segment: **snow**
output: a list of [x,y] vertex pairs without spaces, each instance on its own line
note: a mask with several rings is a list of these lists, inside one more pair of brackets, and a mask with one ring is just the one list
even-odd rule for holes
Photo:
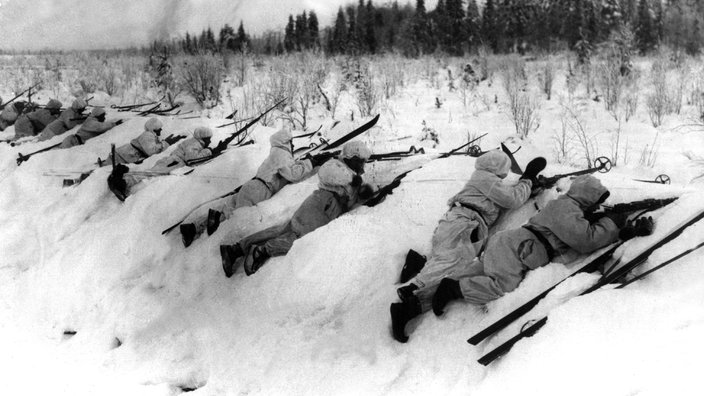
[[[303,200],[317,188],[317,177],[290,186],[256,207],[239,210],[210,237],[202,237],[184,250],[177,231],[161,236],[161,231],[186,215],[193,206],[227,192],[251,178],[269,150],[268,137],[277,129],[258,125],[252,131],[253,145],[228,150],[223,156],[188,175],[157,177],[142,183],[123,204],[105,188],[109,168],[99,169],[77,187],[61,188],[61,177],[43,176],[49,170],[85,169],[108,153],[110,143],[123,144],[140,134],[145,119],[109,110],[108,117],[125,117],[127,122],[79,147],[36,155],[19,167],[14,163],[18,152],[29,153],[61,141],[60,136],[46,142],[0,147],[0,348],[0,365],[6,394],[58,394],[173,395],[197,387],[193,394],[329,394],[620,395],[701,394],[696,364],[704,351],[701,335],[704,326],[703,249],[623,289],[606,288],[585,296],[569,299],[598,280],[595,274],[581,274],[558,286],[525,320],[549,314],[548,324],[533,337],[522,340],[503,358],[484,368],[475,361],[509,334],[511,328],[474,347],[465,342],[471,335],[570,273],[575,265],[551,264],[529,273],[518,289],[484,308],[453,301],[440,319],[429,312],[409,325],[410,341],[401,345],[391,338],[389,304],[396,301],[397,278],[409,248],[428,254],[433,230],[446,208],[446,200],[461,188],[473,170],[473,157],[432,158],[465,142],[468,134],[489,133],[480,143],[483,150],[491,149],[506,141],[522,165],[538,154],[549,158],[546,176],[584,168],[583,160],[554,164],[551,137],[560,127],[558,102],[546,103],[541,112],[541,129],[521,142],[503,109],[500,81],[480,85],[480,94],[499,97],[499,105],[489,101],[488,109],[465,110],[457,93],[419,80],[387,103],[377,127],[360,137],[377,152],[404,150],[410,145],[426,148],[426,155],[368,165],[366,178],[377,185],[391,181],[396,174],[417,167],[384,202],[373,208],[361,207],[298,240],[286,256],[273,258],[251,278],[239,272],[229,279],[222,275],[218,246],[287,220]],[[652,213],[657,225],[654,236],[631,241],[616,252],[626,260],[704,207],[700,185],[688,182],[700,173],[682,153],[689,150],[700,156],[704,137],[684,128],[672,128],[685,119],[672,116],[660,130],[660,153],[652,169],[633,160],[597,177],[613,192],[607,204],[681,195],[674,204]],[[652,255],[639,273],[700,242],[704,225],[698,224]],[[658,134],[642,108],[623,131],[630,139],[633,158]],[[185,120],[163,116],[164,133],[190,133],[197,125],[220,126],[229,112],[218,108],[207,118]],[[606,132],[614,125],[601,104],[587,100],[590,128]],[[500,229],[518,226],[536,211],[532,202],[498,222]],[[323,135],[334,138],[365,120],[348,121],[349,111],[338,110],[344,123]],[[538,207],[570,186],[568,179],[536,199]],[[631,179],[650,179],[662,172],[671,175],[673,185],[645,184]],[[438,131],[440,145],[422,140],[421,121]],[[147,170],[161,157],[157,155],[132,169]],[[215,129],[214,143],[222,139],[231,129]],[[330,124],[324,115],[316,115],[310,125]],[[439,110],[433,103],[437,95],[445,102]]]

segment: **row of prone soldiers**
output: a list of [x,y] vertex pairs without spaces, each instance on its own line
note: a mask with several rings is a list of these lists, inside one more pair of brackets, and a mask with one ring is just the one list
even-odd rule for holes
[[74,100],[71,106],[62,110],[62,102],[52,98],[44,107],[39,107],[35,104],[22,101],[13,102],[4,107],[0,113],[0,131],[5,131],[9,126],[14,125],[15,134],[12,140],[16,140],[27,137],[38,137],[37,141],[45,141],[62,134],[80,125],[82,126],[77,133],[68,136],[58,147],[67,148],[82,144],[87,140],[100,135],[122,123],[122,120],[106,120],[106,111],[100,107],[94,107],[88,116],[83,114],[88,105],[86,101],[80,98]]
[[[407,342],[406,325],[410,320],[431,309],[440,316],[448,302],[459,298],[481,306],[517,288],[527,271],[554,262],[567,263],[616,241],[651,234],[654,226],[652,218],[648,217],[629,222],[626,214],[609,212],[594,213],[611,194],[596,177],[589,175],[574,178],[567,193],[549,202],[543,210],[516,229],[500,231],[489,239],[489,230],[502,212],[520,207],[541,189],[537,180],[539,171],[545,166],[528,164],[524,173],[516,184],[503,183],[510,170],[511,159],[499,149],[481,155],[475,162],[475,171],[462,189],[448,201],[448,210],[434,231],[431,251],[427,259],[413,250],[409,251],[402,272],[402,283],[409,283],[396,290],[401,302],[390,304],[393,337],[400,342]],[[180,226],[183,243],[187,247],[206,230],[209,236],[238,208],[251,206],[270,198],[288,184],[298,182],[308,177],[318,167],[319,186],[300,206],[289,221],[248,236],[235,243],[220,246],[221,263],[226,276],[231,277],[241,266],[248,277],[257,272],[271,257],[285,255],[297,239],[328,223],[374,196],[374,188],[362,181],[365,165],[372,153],[365,144],[356,141],[345,143],[337,159],[327,152],[299,160],[294,160],[291,131],[284,128],[272,135],[270,153],[258,169],[255,177],[243,185],[237,194],[223,198],[191,214]]]
[[[550,202],[524,225],[515,229],[500,231],[489,239],[489,229],[502,212],[520,207],[541,189],[537,181],[538,173],[545,166],[529,166],[516,184],[504,183],[512,162],[506,153],[495,149],[479,157],[475,163],[475,170],[464,187],[448,201],[448,210],[434,231],[431,251],[427,259],[413,250],[409,251],[402,272],[402,282],[407,284],[396,290],[401,302],[391,304],[390,311],[394,338],[401,343],[409,340],[404,330],[410,320],[431,309],[440,316],[447,303],[458,298],[481,306],[517,288],[527,271],[555,262],[567,263],[616,241],[651,234],[654,226],[651,216],[629,223],[627,214],[607,212],[594,213],[611,194],[596,177],[589,175],[574,178],[567,193]],[[225,198],[203,211],[194,213],[181,227],[183,242],[187,246],[206,229],[209,235],[237,208],[254,205],[269,198],[287,184],[302,180],[318,165],[319,188],[301,204],[289,221],[246,237],[234,244],[220,246],[222,268],[228,278],[241,266],[248,276],[258,271],[270,257],[286,255],[295,240],[324,225],[372,197],[376,191],[363,181],[364,166],[372,152],[361,142],[350,142],[344,145],[339,158],[333,160],[325,153],[306,160],[294,161],[290,145],[291,135],[288,130],[282,130],[271,136],[271,153],[258,170],[255,178],[246,183],[237,196]]]
[[[431,309],[440,316],[447,303],[458,298],[481,306],[517,288],[527,271],[554,262],[566,263],[614,242],[652,233],[653,218],[643,218],[628,223],[626,214],[608,212],[596,216],[594,212],[611,194],[596,177],[588,175],[574,178],[567,193],[550,202],[524,225],[515,229],[500,231],[489,239],[489,230],[502,212],[520,207],[540,189],[537,177],[542,167],[528,165],[517,184],[503,183],[510,170],[511,159],[501,150],[493,150],[477,158],[474,172],[463,188],[448,201],[448,210],[434,231],[431,250],[427,259],[411,249],[408,253],[401,277],[403,283],[409,282],[396,290],[401,302],[390,304],[393,337],[400,342],[408,341],[405,329],[408,322]],[[205,231],[209,236],[238,208],[255,205],[271,197],[288,184],[302,181],[318,169],[319,188],[307,197],[288,222],[250,235],[233,244],[220,246],[221,261],[225,276],[230,277],[242,266],[247,275],[255,274],[272,256],[286,255],[295,240],[328,223],[374,196],[375,190],[363,181],[364,168],[372,153],[365,144],[356,141],[345,143],[337,159],[325,152],[297,160],[293,158],[292,132],[284,127],[270,137],[270,154],[258,169],[255,177],[244,184],[237,194],[225,197],[191,214],[180,226],[183,244],[187,247]],[[130,143],[115,150],[114,160],[116,164],[136,163],[163,150],[175,141],[161,141],[161,122],[154,117],[145,122],[145,131]],[[189,161],[210,156],[224,150],[224,145],[209,148],[212,130],[201,127],[167,156],[156,163],[155,169],[170,169],[184,165]],[[131,173],[125,165],[116,165],[108,179],[111,190],[124,199],[143,176]],[[176,140],[184,137],[171,135]]]

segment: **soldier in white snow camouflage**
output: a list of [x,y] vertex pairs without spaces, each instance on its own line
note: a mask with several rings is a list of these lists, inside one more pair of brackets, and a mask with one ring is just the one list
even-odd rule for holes
[[216,231],[221,222],[229,218],[236,209],[255,205],[270,198],[289,183],[296,183],[309,177],[314,167],[322,165],[331,156],[327,154],[321,154],[299,161],[294,160],[291,147],[292,134],[288,128],[283,128],[270,137],[270,151],[269,155],[258,169],[255,177],[245,183],[237,194],[220,199],[208,207],[195,212],[184,221],[180,228],[182,235],[184,246],[188,247],[196,237],[203,233],[207,229],[209,235]]
[[343,146],[340,160],[329,160],[323,164],[318,172],[319,180],[319,189],[306,199],[296,211],[290,221],[282,225],[269,228],[245,238],[233,245],[221,245],[220,249],[223,269],[227,277],[231,277],[239,266],[243,265],[247,276],[255,273],[266,261],[269,257],[284,255],[289,251],[295,240],[323,226],[351,209],[361,200],[368,199],[372,194],[372,188],[367,184],[363,184],[361,176],[364,172],[364,164],[371,155],[370,150],[361,142],[350,142]]
[[508,175],[511,165],[510,158],[504,152],[496,150],[480,156],[475,163],[475,170],[462,190],[448,201],[449,209],[439,223],[432,238],[432,248],[429,260],[409,285],[399,288],[397,293],[403,302],[391,304],[392,321],[396,328],[400,326],[401,332],[395,331],[395,338],[404,343],[407,339],[402,330],[407,320],[431,309],[433,297],[443,277],[460,277],[471,272],[471,263],[481,250],[489,234],[489,228],[504,210],[518,208],[528,200],[537,171],[527,170],[516,185],[503,184],[503,179]]

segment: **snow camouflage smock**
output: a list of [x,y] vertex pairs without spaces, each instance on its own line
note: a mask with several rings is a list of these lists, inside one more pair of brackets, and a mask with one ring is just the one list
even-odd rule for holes
[[[543,210],[528,221],[527,225],[545,237],[557,256],[574,251],[585,254],[607,245],[617,240],[619,229],[613,221],[606,217],[591,223],[584,217],[584,210],[597,202],[607,190],[594,176],[581,176],[574,180],[567,194],[549,202]],[[481,261],[477,260],[472,264],[472,273],[459,280],[464,299],[472,303],[482,304],[496,299],[518,287],[527,271],[548,264],[551,260],[545,247],[534,233],[524,227],[501,232],[490,239]]]
[[41,132],[38,139],[40,141],[48,140],[56,136],[64,133],[83,123],[83,120],[77,120],[76,118],[80,117],[80,113],[73,108],[65,109],[58,118],[47,125]]
[[424,312],[432,308],[432,298],[442,278],[447,277],[457,278],[468,274],[472,262],[488,239],[489,229],[503,210],[518,208],[525,203],[530,196],[532,184],[529,180],[520,180],[515,186],[502,183],[510,168],[510,160],[504,152],[493,151],[480,156],[475,163],[475,170],[462,190],[448,201],[450,208],[439,222],[432,239],[432,250],[428,261],[422,271],[412,281],[420,287],[415,293],[421,303],[421,307]]
[[299,182],[309,176],[313,168],[310,160],[298,161],[294,160],[290,144],[292,137],[290,129],[284,128],[273,134],[270,138],[271,147],[269,155],[259,167],[256,174],[256,178],[245,183],[236,197],[236,208],[255,205],[260,202],[268,199],[282,189],[286,184]]
[[39,109],[27,114],[20,115],[15,122],[15,138],[17,139],[28,136],[34,136],[38,134],[52,122],[57,119],[57,116],[52,115],[50,111],[46,109]]
[[[149,170],[156,171],[163,171],[165,172],[185,166],[187,161],[208,157],[212,155],[211,149],[205,148],[205,142],[201,139],[194,137],[185,140],[178,145],[170,155],[157,161],[155,165]],[[131,188],[143,180],[150,176],[128,173],[123,176],[128,189],[128,194]]]
[[101,122],[96,117],[91,115],[86,120],[76,133],[75,135],[70,135],[64,139],[60,146],[62,148],[68,148],[83,144],[87,141],[102,134],[115,127],[116,125],[115,121],[109,121]]
[[8,127],[14,124],[18,118],[20,112],[17,110],[18,103],[14,103],[6,106],[0,113],[0,131],[4,131]]
[[220,220],[222,222],[231,217],[233,212],[239,208],[253,206],[270,198],[288,184],[298,182],[310,176],[313,167],[310,160],[297,161],[293,159],[290,143],[292,136],[289,129],[281,129],[270,137],[271,146],[269,155],[258,169],[255,178],[246,182],[237,194],[219,199],[208,206],[199,209],[185,219],[184,223],[195,224],[197,236],[206,230],[209,209],[215,210],[221,213]]
[[200,139],[193,137],[185,140],[179,144],[169,156],[161,159],[156,163],[154,168],[166,168],[178,166],[185,166],[186,162],[211,156],[212,154],[211,150],[205,147],[205,143]]
[[[163,151],[170,146],[167,142],[163,141],[152,131],[145,131],[130,142],[115,149],[115,162],[119,164],[135,163]],[[108,157],[107,164],[111,164],[111,157]]]
[[[242,239],[239,243],[243,250],[247,251],[252,244],[263,244],[267,251],[272,256],[285,255],[291,248],[295,240],[325,225],[351,209],[359,200],[358,194],[359,188],[333,188],[340,182],[351,183],[354,172],[341,162],[333,159],[326,162],[321,168],[322,176],[318,190],[314,191],[301,205],[296,211],[290,221],[282,225],[269,228]],[[336,191],[346,191],[341,195]],[[332,176],[330,180],[326,175]]]

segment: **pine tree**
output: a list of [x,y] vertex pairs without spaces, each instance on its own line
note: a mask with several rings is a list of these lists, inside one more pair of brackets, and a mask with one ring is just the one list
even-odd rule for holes
[[346,8],[348,25],[347,34],[347,38],[348,38],[346,46],[347,50],[347,53],[358,54],[360,49],[359,42],[357,23],[357,17],[355,11],[355,7],[351,5]]
[[635,32],[638,44],[638,48],[641,53],[645,53],[652,49],[655,45],[655,35],[653,31],[654,26],[649,6],[647,0],[640,0],[638,6],[638,14],[636,28]]
[[331,46],[330,51],[335,54],[345,53],[348,39],[347,35],[347,24],[344,12],[341,6],[338,10],[337,16],[333,30],[332,35]]
[[480,42],[481,38],[481,20],[476,0],[468,0],[468,4],[467,9],[465,27],[466,37],[468,44],[470,48],[476,45]]
[[300,50],[309,48],[309,41],[308,24],[307,15],[305,11],[303,13],[296,16],[294,34],[295,48],[300,51]]
[[243,22],[241,20],[238,30],[237,34],[234,40],[234,45],[236,50],[242,52],[247,48],[249,48],[251,45],[249,38],[245,31],[243,26]]
[[467,40],[467,34],[466,25],[464,19],[464,9],[462,6],[462,0],[449,0],[445,3],[448,26],[446,33],[447,35],[446,50],[452,55],[460,56],[464,54],[464,44]]
[[482,18],[482,35],[489,46],[491,47],[493,51],[497,51],[498,48],[499,28],[497,21],[497,11],[493,0],[486,0]]
[[600,14],[601,25],[598,37],[603,40],[608,38],[611,32],[619,26],[622,22],[622,14],[620,6],[617,0],[605,0],[602,8]]
[[214,33],[210,27],[209,26],[206,32],[206,48],[207,50],[215,52],[217,50],[217,46]]
[[378,45],[376,36],[375,27],[375,10],[372,4],[372,0],[367,0],[365,11],[366,17],[364,29],[364,36],[365,46],[369,52],[373,54],[376,53]]
[[285,29],[284,46],[286,52],[290,52],[294,51],[296,47],[295,34],[295,28],[293,16],[289,15],[288,23]]
[[235,33],[233,28],[226,23],[225,26],[220,30],[219,35],[219,46],[221,50],[229,49],[230,50],[234,50],[236,49],[234,45]]
[[412,40],[416,49],[416,55],[431,53],[434,49],[434,44],[431,29],[430,20],[426,11],[424,0],[416,0],[416,11],[411,29],[412,31]]
[[311,10],[308,19],[308,36],[309,34],[308,42],[310,48],[319,48],[320,45],[319,40],[319,25],[316,13]]
[[192,48],[191,37],[189,33],[187,32],[186,34],[184,47],[183,49],[185,53],[191,54],[192,52]]

